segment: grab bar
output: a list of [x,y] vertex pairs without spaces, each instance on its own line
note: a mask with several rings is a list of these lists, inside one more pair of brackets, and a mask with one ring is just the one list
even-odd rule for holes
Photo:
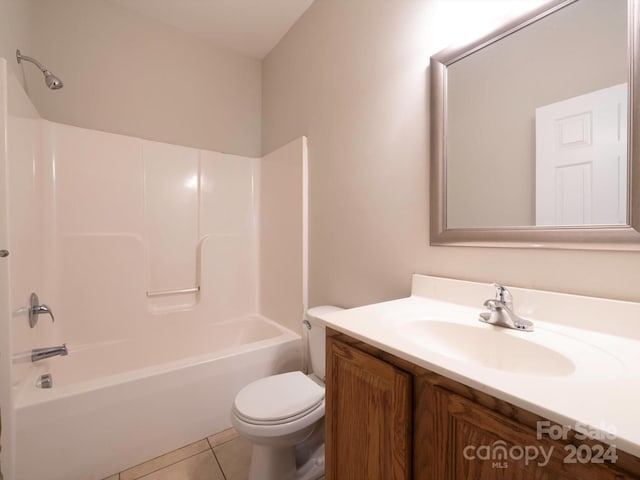
[[176,294],[197,293],[200,291],[200,286],[196,286],[198,287],[183,289],[166,290],[158,291],[147,291],[146,293],[147,297],[152,297],[170,295]]

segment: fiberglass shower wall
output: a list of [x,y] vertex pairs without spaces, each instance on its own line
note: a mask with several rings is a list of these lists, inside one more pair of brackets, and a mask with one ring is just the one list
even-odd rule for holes
[[44,157],[47,164],[45,214],[49,220],[45,229],[48,245],[45,255],[45,280],[53,299],[47,299],[61,322],[57,340],[80,345],[153,334],[153,322],[174,320],[213,321],[238,317],[256,311],[257,179],[259,172],[259,160],[45,122],[43,143],[50,146]]
[[28,370],[28,363],[16,361],[16,352],[29,351],[47,338],[47,334],[51,329],[50,321],[42,322],[39,329],[29,329],[25,306],[31,292],[42,288],[41,211],[41,146],[39,141],[41,132],[41,122],[38,114],[15,77],[7,68],[6,61],[0,57],[0,178],[2,182],[0,189],[0,248],[9,250],[9,256],[0,259],[0,405],[2,420],[2,451],[0,455],[2,472],[7,480],[13,478],[14,448],[14,423],[13,406],[17,392],[16,388]]

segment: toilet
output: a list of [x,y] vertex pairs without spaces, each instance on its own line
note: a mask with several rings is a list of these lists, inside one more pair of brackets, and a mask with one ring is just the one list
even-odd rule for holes
[[317,323],[318,316],[341,310],[333,306],[323,306],[309,309],[304,323],[308,329],[308,342],[311,374],[306,375],[299,371],[290,372],[259,379],[243,387],[235,397],[231,414],[231,422],[239,434],[253,443],[250,467],[249,480],[316,480],[324,474],[325,355],[325,328]]

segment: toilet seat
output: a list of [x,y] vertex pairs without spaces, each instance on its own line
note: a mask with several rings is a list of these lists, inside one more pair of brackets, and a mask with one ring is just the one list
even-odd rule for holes
[[308,415],[324,406],[325,391],[322,387],[301,372],[295,371],[260,379],[244,387],[236,396],[232,409],[234,414],[244,422],[255,425],[279,425],[295,421]]
[[273,420],[266,420],[262,421],[249,418],[244,416],[234,408],[232,408],[233,413],[241,420],[247,423],[260,426],[261,425],[267,426],[274,425],[280,425],[295,421],[306,416],[310,414],[316,410],[324,406],[324,401],[322,400],[308,409],[294,416],[283,419]]

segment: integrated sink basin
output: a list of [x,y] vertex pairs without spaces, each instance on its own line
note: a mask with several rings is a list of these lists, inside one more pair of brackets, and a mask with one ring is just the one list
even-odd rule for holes
[[511,333],[503,328],[486,325],[473,326],[439,320],[410,321],[400,326],[399,333],[408,339],[437,353],[463,361],[489,368],[521,374],[548,376],[567,376],[575,371],[575,364],[567,357],[556,351],[526,339],[528,333],[518,332]]
[[[600,374],[610,375],[621,367],[620,361],[612,355],[595,346],[564,334],[541,330],[534,332],[522,332],[480,323],[468,323],[435,319],[400,321],[395,328],[398,335],[417,346],[458,361],[490,369],[522,375],[553,377],[563,377],[588,372],[593,375]],[[579,368],[585,359],[589,359],[589,365]]]

